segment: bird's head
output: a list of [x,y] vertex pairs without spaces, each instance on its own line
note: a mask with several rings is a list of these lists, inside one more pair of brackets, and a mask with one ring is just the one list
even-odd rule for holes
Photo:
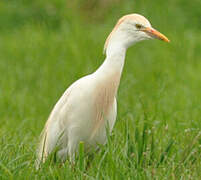
[[126,15],[119,19],[119,20],[105,42],[104,51],[105,51],[112,46],[123,46],[127,48],[139,41],[150,39],[158,39],[162,40],[166,42],[169,42],[168,38],[153,28],[152,27],[150,23],[144,16],[137,14],[128,14],[130,15]]

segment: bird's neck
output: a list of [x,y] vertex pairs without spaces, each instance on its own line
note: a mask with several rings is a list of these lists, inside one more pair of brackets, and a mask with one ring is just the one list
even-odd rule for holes
[[97,71],[101,73],[101,72],[105,74],[106,76],[117,72],[121,75],[124,65],[125,58],[126,52],[126,48],[123,46],[114,43],[113,45],[108,46],[108,48],[106,50],[106,58],[102,65],[101,65]]
[[104,89],[112,96],[116,96],[116,95],[119,85],[124,64],[126,52],[126,48],[123,48],[125,47],[114,45],[116,46],[110,47],[111,48],[107,49],[106,58],[102,65],[99,67],[95,73],[96,79],[97,80],[96,83],[98,84],[102,84],[101,88],[99,89]]

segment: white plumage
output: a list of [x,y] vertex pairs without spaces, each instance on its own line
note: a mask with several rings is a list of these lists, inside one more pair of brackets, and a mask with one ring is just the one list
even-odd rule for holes
[[58,146],[57,157],[63,161],[65,161],[68,155],[73,162],[79,143],[82,140],[85,144],[85,150],[90,150],[90,148],[96,148],[97,144],[102,144],[106,143],[106,128],[108,124],[110,132],[111,132],[115,123],[117,112],[117,107],[116,96],[120,80],[127,48],[133,44],[139,41],[152,38],[157,38],[169,42],[169,40],[162,34],[152,28],[148,20],[142,16],[137,14],[132,14],[124,16],[120,19],[108,37],[106,41],[104,49],[106,53],[106,58],[104,62],[95,72],[76,81],[66,90],[53,109],[47,121],[41,136],[40,144],[38,150],[37,166],[46,160],[47,156],[51,153],[56,146]]

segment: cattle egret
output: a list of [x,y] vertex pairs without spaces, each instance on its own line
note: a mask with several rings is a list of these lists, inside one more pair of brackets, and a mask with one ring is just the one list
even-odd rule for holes
[[111,132],[115,123],[117,112],[117,105],[116,96],[123,68],[127,48],[136,43],[137,42],[148,39],[159,39],[169,43],[169,39],[153,28],[147,19],[141,15],[137,14],[130,14],[122,17],[117,23],[105,42],[104,51],[106,54],[106,58],[102,65],[93,73],[82,78],[73,83],[64,93],[54,107],[46,123],[43,131],[42,131],[40,144],[38,150],[37,165],[45,161],[50,153],[58,146],[56,155],[61,161],[65,161],[68,155],[71,161],[74,161],[75,155],[78,150],[78,148],[80,141],[84,142],[85,150],[88,151],[92,148],[96,148],[98,144],[105,144],[107,140],[107,129]]

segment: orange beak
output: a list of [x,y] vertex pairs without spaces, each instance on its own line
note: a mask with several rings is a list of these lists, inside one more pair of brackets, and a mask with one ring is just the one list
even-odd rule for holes
[[162,40],[166,42],[170,42],[170,40],[164,35],[158,31],[152,28],[148,27],[147,27],[144,29],[142,30],[150,36],[154,38]]

